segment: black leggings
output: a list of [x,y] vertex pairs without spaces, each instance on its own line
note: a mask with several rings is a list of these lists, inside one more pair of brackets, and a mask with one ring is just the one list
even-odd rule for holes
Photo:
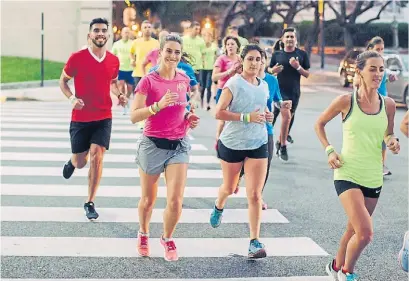
[[[274,151],[274,142],[273,135],[268,135],[268,144],[267,142],[268,148],[268,161],[267,172],[265,178],[265,180],[262,191],[263,191],[269,176],[269,174],[270,166]],[[244,169],[244,163],[243,165],[240,174],[240,179],[242,178],[245,172]]]

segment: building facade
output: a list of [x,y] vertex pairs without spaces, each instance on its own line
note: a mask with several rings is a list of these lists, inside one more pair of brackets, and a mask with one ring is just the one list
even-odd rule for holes
[[[2,56],[11,56],[37,58],[41,58],[41,13],[44,13],[44,56],[46,60],[65,62],[71,54],[87,44],[87,34],[89,30],[89,23],[93,18],[102,17],[106,18],[111,24],[110,29],[112,31],[112,1],[9,1],[1,2],[1,52]],[[110,50],[113,41],[111,37],[107,44]]]

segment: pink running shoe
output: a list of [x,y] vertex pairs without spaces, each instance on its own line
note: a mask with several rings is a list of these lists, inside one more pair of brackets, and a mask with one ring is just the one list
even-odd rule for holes
[[148,242],[149,238],[149,235],[143,234],[142,235],[139,231],[138,233],[137,246],[138,254],[142,257],[148,257],[150,254],[149,246]]
[[164,253],[164,259],[167,261],[177,261],[178,259],[178,257],[176,247],[174,241],[169,239],[170,240],[164,241],[163,236],[160,238],[160,242],[164,248],[165,252]]

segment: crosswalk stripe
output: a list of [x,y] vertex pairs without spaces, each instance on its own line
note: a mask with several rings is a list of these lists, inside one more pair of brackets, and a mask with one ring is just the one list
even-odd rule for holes
[[[25,237],[1,236],[1,250],[2,256],[52,256],[75,257],[139,257],[136,248],[136,238],[102,238],[80,237]],[[178,249],[178,253],[179,257],[226,257],[233,253],[247,256],[247,247],[249,242],[249,238],[176,238],[175,242]],[[268,256],[327,256],[329,254],[308,237],[280,237],[278,238],[264,238],[260,240],[265,245]],[[159,257],[163,258],[163,248],[160,243],[159,238],[150,238],[150,245],[151,257]]]
[[[2,122],[8,122],[11,124],[18,124],[35,123],[42,124],[46,123],[55,124],[65,125],[65,127],[67,127],[71,120],[69,115],[65,118],[60,118],[56,116],[52,115],[49,115],[48,118],[26,117],[1,117]],[[132,126],[136,128],[137,126],[136,124],[132,124],[128,116],[128,119],[123,119],[113,118],[113,125],[117,124],[120,125],[128,125]]]
[[[52,130],[50,129],[59,130],[68,130],[69,126],[68,122],[65,124],[43,124],[27,123],[23,124],[17,123],[2,123],[1,126],[2,129],[35,129],[39,130],[43,129]],[[133,125],[131,124],[127,126],[125,125],[119,125],[114,123],[112,127],[112,131],[114,135],[116,130],[117,131],[127,131],[131,132],[140,131],[139,127],[137,125]]]
[[[3,137],[24,137],[28,138],[32,137],[53,138],[62,138],[70,140],[69,139],[69,129],[67,125],[66,127],[67,132],[60,132],[38,131],[13,131],[1,130],[0,132],[0,136]],[[122,133],[112,132],[111,139],[134,139],[135,141],[142,135],[139,133]]]
[[[51,196],[68,197],[70,196],[74,197],[87,196],[88,192],[87,188],[81,185],[70,185],[34,184],[11,184],[1,183],[0,195],[29,196]],[[141,186],[108,186],[100,185],[98,191],[98,198],[103,197],[113,197],[136,198],[141,198]],[[217,197],[219,187],[203,187],[185,186],[184,198],[213,198]],[[167,186],[159,186],[157,196],[159,198],[166,198],[167,194]],[[234,198],[247,198],[246,192],[245,188],[240,188],[237,194],[234,195]]]
[[[64,279],[35,279],[35,281],[332,281],[331,277],[325,276],[295,276],[291,277],[262,277],[248,278],[244,277],[236,278],[231,278],[213,279],[215,278],[207,279],[148,279]],[[3,281],[33,281],[33,279],[12,279],[2,278]]]
[[[5,160],[20,161],[22,162],[27,161],[54,161],[56,162],[67,161],[67,154],[63,153],[35,153],[5,152],[0,153],[0,160]],[[135,155],[129,154],[115,154],[105,153],[103,162],[122,163],[135,163]],[[221,162],[214,156],[198,155],[189,155],[189,163],[196,164],[217,164]]]
[[[16,207],[6,206],[1,206],[1,221],[49,222],[87,222],[88,220],[84,215],[84,211],[80,208],[58,207],[24,207],[20,206]],[[100,217],[96,223],[110,222],[121,223],[139,223],[138,210],[135,206],[135,208],[98,208],[98,212]],[[209,224],[209,219],[212,209],[183,209],[179,223],[198,223]],[[248,209],[226,209],[223,215],[223,223],[248,223]],[[276,208],[263,211],[261,218],[261,223],[290,223]],[[151,223],[163,223],[163,217],[164,209],[153,209]]]
[[[16,118],[23,117],[41,117],[45,118],[46,117],[50,118],[51,116],[54,117],[66,118],[69,120],[71,116],[71,112],[65,112],[60,110],[56,111],[53,111],[49,112],[48,109],[41,112],[41,111],[37,110],[32,112],[27,112],[25,109],[23,113],[21,110],[12,110],[5,108],[1,108],[0,116],[1,116],[3,120],[3,117],[18,117]],[[131,116],[127,115],[123,115],[122,113],[117,112],[113,112],[112,115],[114,121],[119,120],[124,120],[129,121]]]
[[[62,177],[62,167],[33,167],[11,166],[1,166],[1,176],[41,176],[46,177],[57,176]],[[139,174],[138,169],[126,168],[104,168],[102,174],[102,178],[106,177],[123,178],[138,178]],[[221,170],[210,170],[188,169],[187,174],[188,178],[214,179],[218,179],[222,178],[222,174]],[[88,169],[77,169],[75,172],[75,177],[88,177]]]
[[[32,148],[71,148],[70,139],[69,141],[68,137],[66,141],[52,141],[46,140],[48,141],[13,140],[1,140],[0,145],[2,147],[8,147],[15,148],[19,147]],[[118,142],[114,139],[110,139],[112,140],[110,144],[110,150],[119,149],[132,149],[136,151],[137,147],[136,140],[135,138],[135,143],[122,143]],[[190,144],[193,151],[206,151],[208,150],[204,145],[200,144]],[[45,137],[41,134],[37,134],[32,134],[32,137]],[[16,132],[23,134],[25,132]],[[29,138],[26,135],[25,138]],[[106,153],[109,154],[109,151]]]

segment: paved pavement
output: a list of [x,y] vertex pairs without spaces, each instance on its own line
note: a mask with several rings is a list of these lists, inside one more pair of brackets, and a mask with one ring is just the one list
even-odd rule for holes
[[[166,193],[162,179],[151,227],[153,257],[148,259],[136,257],[135,236],[138,229],[136,207],[140,193],[138,174],[134,164],[135,140],[140,133],[115,106],[114,113],[112,148],[106,155],[101,186],[95,202],[101,218],[95,222],[88,222],[83,214],[82,205],[87,193],[87,170],[78,170],[70,180],[64,180],[61,175],[62,165],[70,155],[68,131],[70,105],[65,101],[33,102],[8,102],[1,105],[1,215],[2,228],[1,241],[1,274],[4,281],[10,278],[63,279],[144,279],[214,281],[218,280],[305,281],[330,281],[325,275],[324,266],[336,252],[337,244],[345,225],[345,216],[332,185],[332,174],[326,164],[326,158],[312,128],[318,115],[335,96],[346,91],[332,83],[303,82],[303,93],[292,134],[295,143],[289,147],[290,162],[286,163],[273,159],[270,177],[263,196],[270,209],[263,212],[262,241],[267,244],[268,258],[256,262],[245,259],[248,244],[247,207],[244,187],[229,199],[223,224],[217,229],[212,229],[207,221],[221,180],[221,171],[213,150],[216,122],[209,112],[199,110],[202,121],[200,127],[191,133],[192,153],[181,221],[174,236],[182,258],[176,263],[165,262],[157,239],[161,236],[162,217]],[[394,175],[385,180],[385,187],[374,217],[375,241],[367,248],[357,266],[357,273],[365,280],[403,280],[408,277],[399,268],[396,257],[401,246],[403,234],[407,230],[408,204],[407,179],[408,145],[403,140],[401,155],[388,157],[388,165]],[[328,124],[328,137],[337,149],[341,144],[341,124],[339,118]],[[403,139],[397,129],[405,111],[397,110],[395,132]]]

